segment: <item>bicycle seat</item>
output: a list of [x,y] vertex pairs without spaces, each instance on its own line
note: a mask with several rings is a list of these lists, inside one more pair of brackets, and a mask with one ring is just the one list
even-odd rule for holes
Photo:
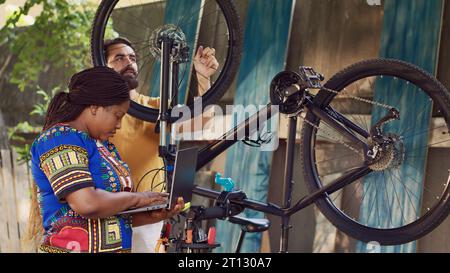
[[228,221],[235,224],[239,224],[240,225],[242,230],[249,233],[262,232],[267,230],[270,226],[270,221],[267,219],[251,219],[242,217],[234,216],[228,218]]

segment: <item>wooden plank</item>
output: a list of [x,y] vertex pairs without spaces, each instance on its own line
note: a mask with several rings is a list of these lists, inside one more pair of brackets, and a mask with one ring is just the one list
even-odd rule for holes
[[[248,6],[245,27],[243,54],[237,79],[238,86],[235,98],[234,104],[245,107],[252,105],[265,105],[269,101],[268,92],[261,92],[261,90],[268,90],[271,81],[274,76],[284,69],[287,53],[293,8],[295,1],[291,0],[276,1],[266,0],[250,0]],[[230,177],[236,181],[236,186],[244,191],[249,198],[261,201],[267,201],[267,191],[269,187],[270,168],[272,160],[272,152],[266,152],[246,146],[241,142],[228,149],[225,176]],[[222,221],[218,223],[217,241],[222,243],[222,247],[217,251],[224,252],[232,252],[241,230],[238,226]],[[248,252],[252,253],[260,251],[262,234],[253,233],[246,235],[242,248],[242,252]],[[242,214],[248,218],[264,218],[264,213],[247,210]],[[237,122],[245,120],[246,116],[242,111],[236,110]]]
[[[424,129],[423,131],[424,135],[428,130],[429,134],[428,144],[429,148],[450,148],[450,138],[449,129],[446,124],[444,118],[432,118],[429,129]],[[279,139],[287,139],[288,119],[285,115],[280,115],[279,132]],[[343,115],[347,118],[352,121],[358,121],[358,124],[367,124],[370,128],[371,120],[371,115]],[[328,126],[321,123],[319,127],[322,131],[326,130],[337,139],[345,140],[344,138],[333,129]],[[303,118],[299,118],[298,122],[296,135],[296,139],[298,143],[301,141],[301,133],[304,122]],[[330,139],[322,136],[326,135],[324,133],[320,133],[318,137],[318,141],[326,143],[330,143]],[[415,130],[407,135],[401,135],[404,137],[412,137],[411,135],[415,134],[418,135],[417,131]],[[216,132],[215,132],[214,136],[220,135]],[[304,114],[301,115],[304,117]]]
[[23,252],[26,247],[22,244],[22,240],[25,234],[27,228],[28,222],[29,211],[31,202],[30,195],[30,190],[31,182],[28,175],[29,171],[27,163],[17,163],[18,154],[15,152],[13,152],[13,161],[15,177],[14,181],[15,185],[16,209],[16,218],[18,222],[19,239],[21,240],[21,248]]
[[5,188],[4,184],[5,184],[3,176],[3,168],[4,170],[3,163],[3,152],[1,152],[0,155],[0,213],[0,253],[6,252],[8,248],[7,244],[8,240],[7,216],[7,214],[3,212],[6,212],[6,208],[4,206],[4,202],[3,193],[5,192],[4,188]]
[[[179,127],[184,128],[183,132],[179,137],[184,140],[189,141],[205,141],[221,139],[224,134],[233,129],[232,124],[231,115],[219,115],[211,118],[203,124],[203,129],[201,134],[196,134],[194,139],[194,131],[189,121]],[[428,130],[424,129],[423,134],[429,133],[428,148],[450,148],[450,133],[444,118],[439,117],[431,119],[430,127]],[[324,131],[332,135],[334,140],[338,139],[348,142],[344,137],[335,130],[323,123],[320,123],[319,127],[320,129],[317,138],[318,143],[330,144],[331,137],[327,136]],[[287,139],[288,127],[288,117],[285,115],[279,115],[279,123],[278,135],[279,139]],[[343,115],[351,121],[356,121],[357,124],[364,124],[370,127],[371,121],[371,115]],[[305,116],[304,112],[298,120],[296,135],[296,142],[301,143],[301,134]],[[402,136],[408,138],[421,134],[414,131]]]
[[3,188],[2,193],[3,211],[1,212],[5,213],[7,226],[7,230],[6,231],[8,236],[6,248],[4,252],[20,252],[19,234],[16,213],[15,195],[14,182],[13,166],[11,160],[11,150],[1,150],[2,161],[3,165],[2,171],[3,175]]
[[[320,211],[317,207],[314,207],[315,214],[316,228],[314,236],[313,253],[333,253],[335,249],[335,245],[337,233],[337,228],[332,224],[328,220]],[[327,184],[343,175],[340,173],[336,173],[323,177],[323,181]],[[341,198],[337,199],[333,199],[333,201],[339,208],[341,203]]]
[[[443,0],[396,0],[384,2],[384,21],[381,44],[380,57],[400,59],[417,65],[435,75],[438,54],[442,19]],[[379,79],[376,84],[376,88],[374,97],[376,101],[389,104],[390,101],[399,101],[399,111],[413,107],[419,110],[417,116],[404,117],[401,121],[386,125],[394,132],[409,130],[418,132],[427,131],[430,125],[432,109],[432,104],[428,102],[428,97],[406,84],[402,85],[385,79]],[[375,194],[375,198],[381,204],[386,204],[379,211],[379,217],[370,217],[371,203],[363,202],[359,220],[373,226],[399,226],[414,219],[420,211],[421,200],[417,198],[411,203],[415,206],[400,207],[392,202],[383,201],[384,196]],[[425,171],[427,151],[426,147],[429,142],[429,136],[425,134],[414,137],[414,141],[405,142],[405,149],[410,151],[413,147],[423,147],[423,149],[415,149],[414,157],[410,157],[407,164],[402,165],[398,173],[398,177],[403,177],[405,183],[415,184],[407,190],[421,197],[423,185],[413,181],[423,181],[425,177]],[[382,247],[381,252],[416,252],[416,242],[404,245],[388,247]],[[406,193],[398,192],[399,197],[397,203],[408,203],[409,199]],[[378,120],[384,113],[375,108],[372,114],[372,120]],[[368,194],[365,196],[370,196],[383,189],[376,187],[370,190],[366,189]],[[365,178],[365,185],[370,185],[369,181],[375,181],[379,178],[375,175]],[[393,90],[397,90],[401,88],[407,89],[409,96],[401,96],[403,92],[389,92]],[[358,245],[358,252],[367,252],[367,246],[362,243]],[[398,215],[392,220],[390,214],[393,211]],[[392,192],[392,188],[388,187],[385,192]]]

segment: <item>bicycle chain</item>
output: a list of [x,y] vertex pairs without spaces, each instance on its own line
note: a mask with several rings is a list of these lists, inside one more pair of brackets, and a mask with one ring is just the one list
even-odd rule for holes
[[360,155],[364,158],[365,157],[363,153],[359,151],[355,148],[340,140],[341,139],[336,139],[332,134],[328,133],[326,129],[323,128],[321,129],[317,126],[300,115],[299,115],[304,121],[305,122],[311,126],[317,129],[317,131],[321,130],[323,132],[329,137],[333,140],[333,139],[338,142],[338,143],[343,145],[347,148]]
[[[359,151],[355,148],[342,141],[341,140],[336,138],[325,129],[324,128],[320,129],[320,127],[307,120],[303,117],[301,115],[297,115],[299,116],[308,124],[313,127],[317,129],[318,132],[320,130],[330,137],[333,140],[337,141],[338,143],[343,145],[347,148],[356,153],[364,158],[365,158],[365,155],[361,152]],[[348,98],[353,99],[359,101],[377,106],[388,109],[389,110],[393,109],[395,107],[389,106],[391,105],[384,104],[370,100],[359,97],[348,95]],[[335,94],[339,95],[340,93],[337,91],[328,88],[322,87],[321,90]]]
[[[363,98],[350,95],[347,96],[351,99],[352,99],[360,101],[366,103],[381,107],[390,110],[395,107],[389,106],[391,105],[384,104],[370,100],[368,100]],[[337,94],[337,95],[340,94],[339,92],[328,88],[322,87],[321,91],[322,90],[332,93]],[[345,92],[345,89],[344,90]]]

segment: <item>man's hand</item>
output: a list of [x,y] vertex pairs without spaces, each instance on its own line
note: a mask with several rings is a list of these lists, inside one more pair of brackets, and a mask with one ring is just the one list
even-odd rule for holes
[[211,86],[210,81],[210,77],[215,74],[219,67],[219,63],[215,57],[215,49],[208,47],[204,49],[201,45],[198,50],[194,59],[194,67],[197,74],[199,94],[201,97]]

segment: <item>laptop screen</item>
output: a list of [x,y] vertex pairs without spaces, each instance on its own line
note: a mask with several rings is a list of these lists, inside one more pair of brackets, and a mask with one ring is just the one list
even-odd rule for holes
[[175,165],[171,187],[169,204],[172,209],[178,197],[183,197],[185,203],[190,202],[192,198],[192,191],[194,184],[196,169],[198,152],[198,148],[194,147],[181,150],[178,150],[175,161]]
[[190,202],[192,197],[192,191],[194,184],[198,152],[198,148],[187,148],[189,149],[178,150],[175,161],[175,166],[171,188],[170,194],[169,203],[160,204],[154,205],[133,209],[128,210],[118,213],[118,215],[123,214],[129,214],[146,211],[156,210],[166,208],[169,204],[172,209],[178,197],[183,197],[185,203]]

